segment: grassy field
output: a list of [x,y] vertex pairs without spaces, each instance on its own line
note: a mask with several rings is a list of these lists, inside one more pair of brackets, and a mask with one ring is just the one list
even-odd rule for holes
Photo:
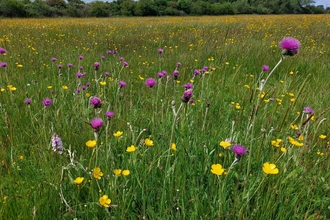
[[[330,219],[330,124],[328,120],[330,107],[329,83],[330,15],[284,15],[278,16],[171,17],[151,18],[68,19],[1,19],[0,47],[6,51],[0,54],[0,219],[261,219]],[[275,68],[282,57],[282,50],[279,44],[284,37],[294,37],[302,43],[298,55],[288,56]],[[262,65],[269,65],[270,71],[262,71]],[[259,88],[265,78],[267,82]]]

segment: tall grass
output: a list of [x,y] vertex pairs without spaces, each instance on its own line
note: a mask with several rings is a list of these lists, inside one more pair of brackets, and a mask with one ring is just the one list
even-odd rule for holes
[[[330,43],[327,31],[329,27],[329,16],[300,16],[247,16],[164,18],[58,19],[3,19],[0,44],[7,52],[0,57],[8,66],[0,68],[0,157],[1,161],[0,200],[0,219],[267,219],[330,219],[329,154],[329,109],[328,80]],[[276,69],[260,92],[260,79],[265,79],[267,75],[260,76],[263,64],[274,68],[281,56],[280,42],[285,35],[299,39],[302,45],[298,55],[286,58]],[[263,165],[267,162],[276,165],[280,172],[275,175],[263,173]],[[237,143],[249,150],[248,154],[237,158],[231,149]],[[187,102],[182,101],[186,83],[193,84],[193,97]],[[62,139],[64,151],[60,155],[60,141],[52,147],[51,137],[55,134]],[[104,121],[100,129],[93,129],[90,121],[99,117]],[[211,172],[211,167],[219,163],[225,170],[217,176]],[[95,108],[90,103],[93,96],[102,100],[101,108]],[[145,80],[153,77],[157,83],[152,87],[147,87]],[[46,107],[41,103],[46,98],[51,99],[52,105]],[[228,140],[231,145],[228,149],[219,145]],[[311,114],[303,110],[306,105],[315,111]],[[177,80],[172,75],[174,70],[180,71]],[[107,110],[115,113],[113,117],[106,117]],[[156,75],[162,71],[168,72],[162,78]],[[85,74],[81,79],[75,75],[79,72]],[[127,85],[120,88],[119,81],[124,81]],[[30,104],[25,103],[26,98],[33,100]],[[99,68],[95,69],[94,62],[99,62]],[[193,74],[196,69],[201,74]]]

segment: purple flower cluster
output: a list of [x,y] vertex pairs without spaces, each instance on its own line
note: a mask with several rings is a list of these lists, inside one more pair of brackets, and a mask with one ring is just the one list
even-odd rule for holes
[[293,56],[298,53],[299,49],[301,45],[300,41],[292,37],[285,37],[280,43],[280,47],[281,47],[283,51],[282,52],[283,55]]
[[238,158],[247,154],[248,152],[246,148],[244,146],[240,145],[235,145],[232,149],[232,150],[236,155],[237,159]]
[[157,81],[153,78],[148,78],[145,82],[146,86],[150,87],[151,88],[155,86],[156,82]]
[[265,65],[262,66],[262,71],[264,72],[268,72],[269,70],[269,66]]
[[314,112],[314,110],[308,106],[306,106],[303,108],[303,112],[307,114],[313,114]]
[[187,89],[186,92],[185,90],[181,99],[183,103],[187,103],[191,98],[193,94],[193,93],[192,89]]
[[58,153],[61,154],[62,154],[64,150],[62,141],[60,137],[55,133],[54,133],[51,139],[51,143],[53,151]]
[[52,100],[48,98],[45,98],[42,102],[44,106],[44,107],[48,107],[52,105]]
[[103,120],[100,118],[96,118],[92,119],[90,123],[91,127],[95,129],[95,130],[99,130],[103,125]]
[[97,108],[101,108],[102,104],[102,103],[101,99],[95,96],[91,98],[90,101],[91,106],[96,109]]
[[5,49],[0,47],[0,54],[5,54],[6,52],[6,50]]

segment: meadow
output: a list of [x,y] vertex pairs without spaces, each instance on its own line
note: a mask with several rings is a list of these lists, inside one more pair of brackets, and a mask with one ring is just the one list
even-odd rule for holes
[[[330,107],[329,83],[330,15],[304,15],[250,16],[191,17],[74,19],[1,19],[0,48],[0,219],[263,219],[330,219],[330,124],[328,119]],[[299,52],[293,56],[283,56],[280,43],[284,37],[293,37],[301,42]]]

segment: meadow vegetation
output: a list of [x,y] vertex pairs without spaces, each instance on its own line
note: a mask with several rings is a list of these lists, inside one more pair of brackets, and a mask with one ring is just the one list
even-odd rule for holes
[[[281,219],[330,219],[330,213],[330,135],[328,118],[330,109],[329,82],[330,17],[326,15],[285,15],[279,16],[174,17],[167,18],[47,19],[2,19],[0,42],[0,219]],[[300,40],[301,46],[298,53],[293,56],[283,56],[280,43],[285,36]]]

